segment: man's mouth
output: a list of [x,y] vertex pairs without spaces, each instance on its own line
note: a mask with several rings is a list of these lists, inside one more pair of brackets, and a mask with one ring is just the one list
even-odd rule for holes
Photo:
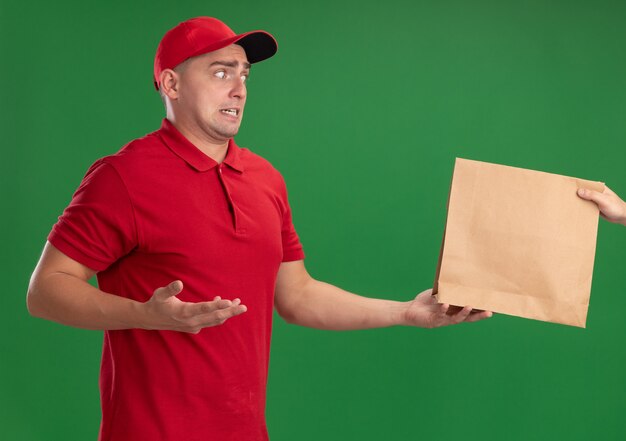
[[227,109],[222,109],[219,111],[230,116],[237,117],[239,114],[239,109],[233,108],[225,108]]

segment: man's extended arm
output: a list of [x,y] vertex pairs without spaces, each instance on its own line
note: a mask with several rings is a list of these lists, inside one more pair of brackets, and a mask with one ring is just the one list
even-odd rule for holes
[[471,307],[455,308],[454,314],[448,305],[437,303],[429,290],[422,292],[413,301],[403,302],[369,298],[350,293],[330,284],[313,279],[306,270],[303,261],[281,263],[276,284],[275,305],[278,312],[287,322],[320,329],[337,330],[365,329],[398,325],[417,326],[429,328],[480,320],[491,316],[491,312],[481,311],[472,311]]
[[167,286],[156,289],[149,300],[143,303],[104,292],[90,285],[87,281],[95,274],[93,270],[70,258],[47,242],[42,256],[31,278],[27,296],[28,311],[35,316],[71,326],[89,329],[110,330],[135,328],[146,329],[172,330],[184,332],[197,333],[204,327],[222,324],[228,319],[246,311],[246,307],[240,304],[240,299],[224,300],[217,296],[213,301],[194,303],[182,302],[175,297],[184,289],[181,281],[174,281]]
[[597,204],[602,216],[610,222],[626,225],[626,203],[616,194],[609,188],[605,186],[603,193],[587,189],[578,189],[578,196],[584,199],[592,201]]

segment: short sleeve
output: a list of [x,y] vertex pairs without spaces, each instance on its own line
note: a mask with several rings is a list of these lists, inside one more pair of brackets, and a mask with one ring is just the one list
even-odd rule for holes
[[58,220],[48,237],[48,241],[67,256],[96,271],[103,271],[116,261],[130,252],[137,245],[137,233],[131,201],[127,190],[119,174],[112,165],[101,159],[91,166],[68,206]]
[[288,199],[286,186],[281,176],[281,196],[283,199],[282,227],[281,232],[283,252],[283,262],[302,260],[305,256],[303,249],[293,223],[291,210]]

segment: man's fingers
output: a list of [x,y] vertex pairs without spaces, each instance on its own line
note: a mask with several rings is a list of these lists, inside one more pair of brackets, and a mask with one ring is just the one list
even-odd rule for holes
[[469,317],[471,312],[472,312],[472,308],[469,306],[465,306],[465,307],[461,309],[458,313],[452,316],[453,321],[457,323],[460,323],[464,321]]
[[589,190],[582,188],[578,188],[577,193],[578,196],[583,199],[587,200],[591,200],[591,190]]
[[218,298],[218,299],[212,301],[195,303],[188,303],[187,308],[186,315],[190,316],[194,316],[201,315],[213,312],[218,310],[227,308],[233,305],[233,303],[231,300]]
[[455,305],[450,305],[446,312],[447,315],[450,316],[454,316],[460,312],[463,308],[463,307]]
[[195,303],[184,303],[184,311],[178,320],[179,322],[174,330],[196,334],[200,332],[203,328],[221,325],[231,318],[247,311],[247,307],[241,304],[240,299],[229,300],[222,299],[207,302]]
[[194,327],[202,328],[210,326],[220,325],[229,319],[238,315],[242,314],[247,311],[247,306],[233,303],[232,301],[231,305],[225,308],[218,309],[198,315],[190,319],[194,322]]
[[233,317],[241,314],[247,311],[247,307],[244,305],[232,305],[234,306],[214,312],[219,323],[222,323],[229,319]]
[[493,313],[490,311],[482,311],[478,312],[472,312],[469,317],[464,321],[466,322],[474,322],[488,318],[492,317]]
[[[190,317],[209,315],[213,313],[220,319],[226,318],[230,318],[230,314],[234,312],[237,314],[244,312],[247,308],[243,305],[241,305],[241,300],[237,298],[233,300],[221,299],[208,302],[194,303],[188,304],[186,315]],[[223,314],[219,311],[228,311]]]
[[626,203],[623,201],[613,192],[609,188],[605,186],[604,190],[602,193],[586,189],[580,189],[576,192],[581,198],[592,201],[598,206],[601,216],[611,222],[626,224]]
[[450,306],[449,304],[440,304],[439,307],[440,313],[444,315],[448,313]]
[[183,284],[181,280],[176,280],[164,287],[159,288],[154,291],[153,295],[160,300],[166,300],[179,294],[183,289]]
[[237,298],[230,300],[215,296],[212,301],[196,302],[182,301],[174,297],[183,291],[183,284],[179,279],[165,286],[156,289],[149,301],[145,302],[146,320],[145,329],[171,330],[196,334],[206,327],[220,325],[230,318],[243,313],[247,311],[247,307],[241,304],[241,300]]
[[599,192],[593,190],[581,188],[580,187],[577,191],[578,196],[582,198],[583,199],[592,201],[597,203],[603,201],[605,195]]

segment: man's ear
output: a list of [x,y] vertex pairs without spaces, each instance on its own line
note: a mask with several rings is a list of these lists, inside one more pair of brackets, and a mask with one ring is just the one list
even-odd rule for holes
[[164,69],[160,75],[160,89],[163,93],[166,96],[172,100],[178,99],[178,92],[180,77],[178,73],[171,69]]

